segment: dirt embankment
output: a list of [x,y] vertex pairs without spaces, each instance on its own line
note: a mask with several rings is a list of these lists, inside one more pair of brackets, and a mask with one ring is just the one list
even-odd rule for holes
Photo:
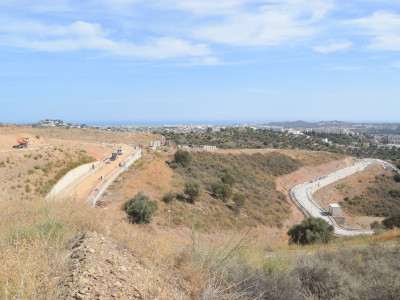
[[60,276],[57,299],[140,299],[185,299],[184,295],[175,282],[166,279],[166,277],[152,270],[147,266],[143,265],[140,261],[132,252],[122,248],[116,243],[105,237],[95,232],[88,232],[75,238],[69,242],[65,270]]
[[289,193],[291,188],[296,185],[315,178],[318,176],[321,176],[329,174],[338,170],[354,164],[358,159],[351,157],[347,157],[342,159],[329,162],[321,165],[315,166],[307,166],[303,167],[296,171],[290,174],[278,177],[276,181],[277,189],[285,194],[290,202],[292,210],[292,217],[285,223],[286,227],[289,227],[300,222],[304,217],[297,207],[290,199]]
[[13,149],[13,146],[18,145],[18,143],[17,139],[22,137],[23,138],[29,138],[29,146],[30,148],[34,147],[38,147],[49,146],[50,144],[44,139],[34,135],[33,134],[22,131],[23,132],[17,132],[9,134],[4,134],[0,135],[0,150],[8,150]]

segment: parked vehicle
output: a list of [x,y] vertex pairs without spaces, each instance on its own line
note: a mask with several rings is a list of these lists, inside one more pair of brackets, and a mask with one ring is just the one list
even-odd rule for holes
[[120,155],[124,154],[125,150],[124,148],[120,147],[117,149],[117,154]]

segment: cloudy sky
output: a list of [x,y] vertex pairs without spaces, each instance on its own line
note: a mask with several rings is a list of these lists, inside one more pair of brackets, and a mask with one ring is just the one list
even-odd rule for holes
[[230,122],[296,120],[400,121],[400,0],[370,0],[182,0],[86,0],[0,0],[0,122],[31,122],[46,118],[58,118],[68,121],[92,123],[106,122],[145,123],[209,122]]

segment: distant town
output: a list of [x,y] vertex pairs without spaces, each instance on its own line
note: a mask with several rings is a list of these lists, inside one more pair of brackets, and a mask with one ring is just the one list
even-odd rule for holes
[[175,132],[179,133],[212,131],[217,132],[225,129],[232,128],[244,129],[249,128],[255,130],[268,130],[296,135],[302,135],[309,132],[313,132],[321,134],[350,135],[366,134],[374,137],[374,142],[379,146],[400,147],[400,123],[356,123],[336,121],[312,122],[299,121],[289,122],[279,122],[247,124],[217,125],[210,124],[196,125],[187,124],[165,125],[129,125],[109,126],[78,124],[71,123],[60,120],[45,119],[30,125],[37,128],[67,128],[96,129],[115,132],[131,132],[135,133],[156,132]]

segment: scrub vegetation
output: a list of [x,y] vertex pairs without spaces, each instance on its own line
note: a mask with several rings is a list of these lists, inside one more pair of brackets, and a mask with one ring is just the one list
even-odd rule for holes
[[394,213],[400,213],[400,183],[395,181],[393,177],[385,174],[376,176],[369,186],[361,194],[350,197],[346,195],[340,203],[345,210],[355,215],[362,215],[382,217],[387,217]]
[[[189,167],[183,167],[174,161],[170,162],[175,172],[175,185],[181,197],[177,200],[187,198],[187,202],[172,204],[175,216],[181,219],[191,210],[190,203],[196,202],[196,221],[202,223],[205,229],[216,228],[213,226],[238,228],[244,226],[254,226],[258,224],[267,224],[271,226],[282,226],[283,221],[289,216],[291,210],[287,197],[277,190],[275,181],[278,176],[293,172],[303,165],[300,161],[280,153],[256,154],[220,154],[202,151],[204,152],[186,152],[193,158]],[[238,215],[238,208],[241,208],[242,215]]]
[[[317,151],[324,151],[349,155],[361,158],[368,158],[373,157],[383,159],[389,159],[400,163],[400,148],[379,147],[372,142],[372,137],[368,135],[362,134],[350,136],[334,134],[318,134],[311,132],[306,135],[298,135],[282,132],[277,132],[269,130],[255,130],[251,128],[245,128],[241,129],[235,128],[227,128],[216,132],[208,131],[203,133],[195,132],[184,133],[168,132],[157,132],[157,134],[161,134],[178,145],[187,145],[193,147],[199,147],[202,145],[211,145],[216,146],[220,149],[259,149],[263,148],[286,149],[299,149]],[[322,140],[326,138],[333,143],[327,143]]]

